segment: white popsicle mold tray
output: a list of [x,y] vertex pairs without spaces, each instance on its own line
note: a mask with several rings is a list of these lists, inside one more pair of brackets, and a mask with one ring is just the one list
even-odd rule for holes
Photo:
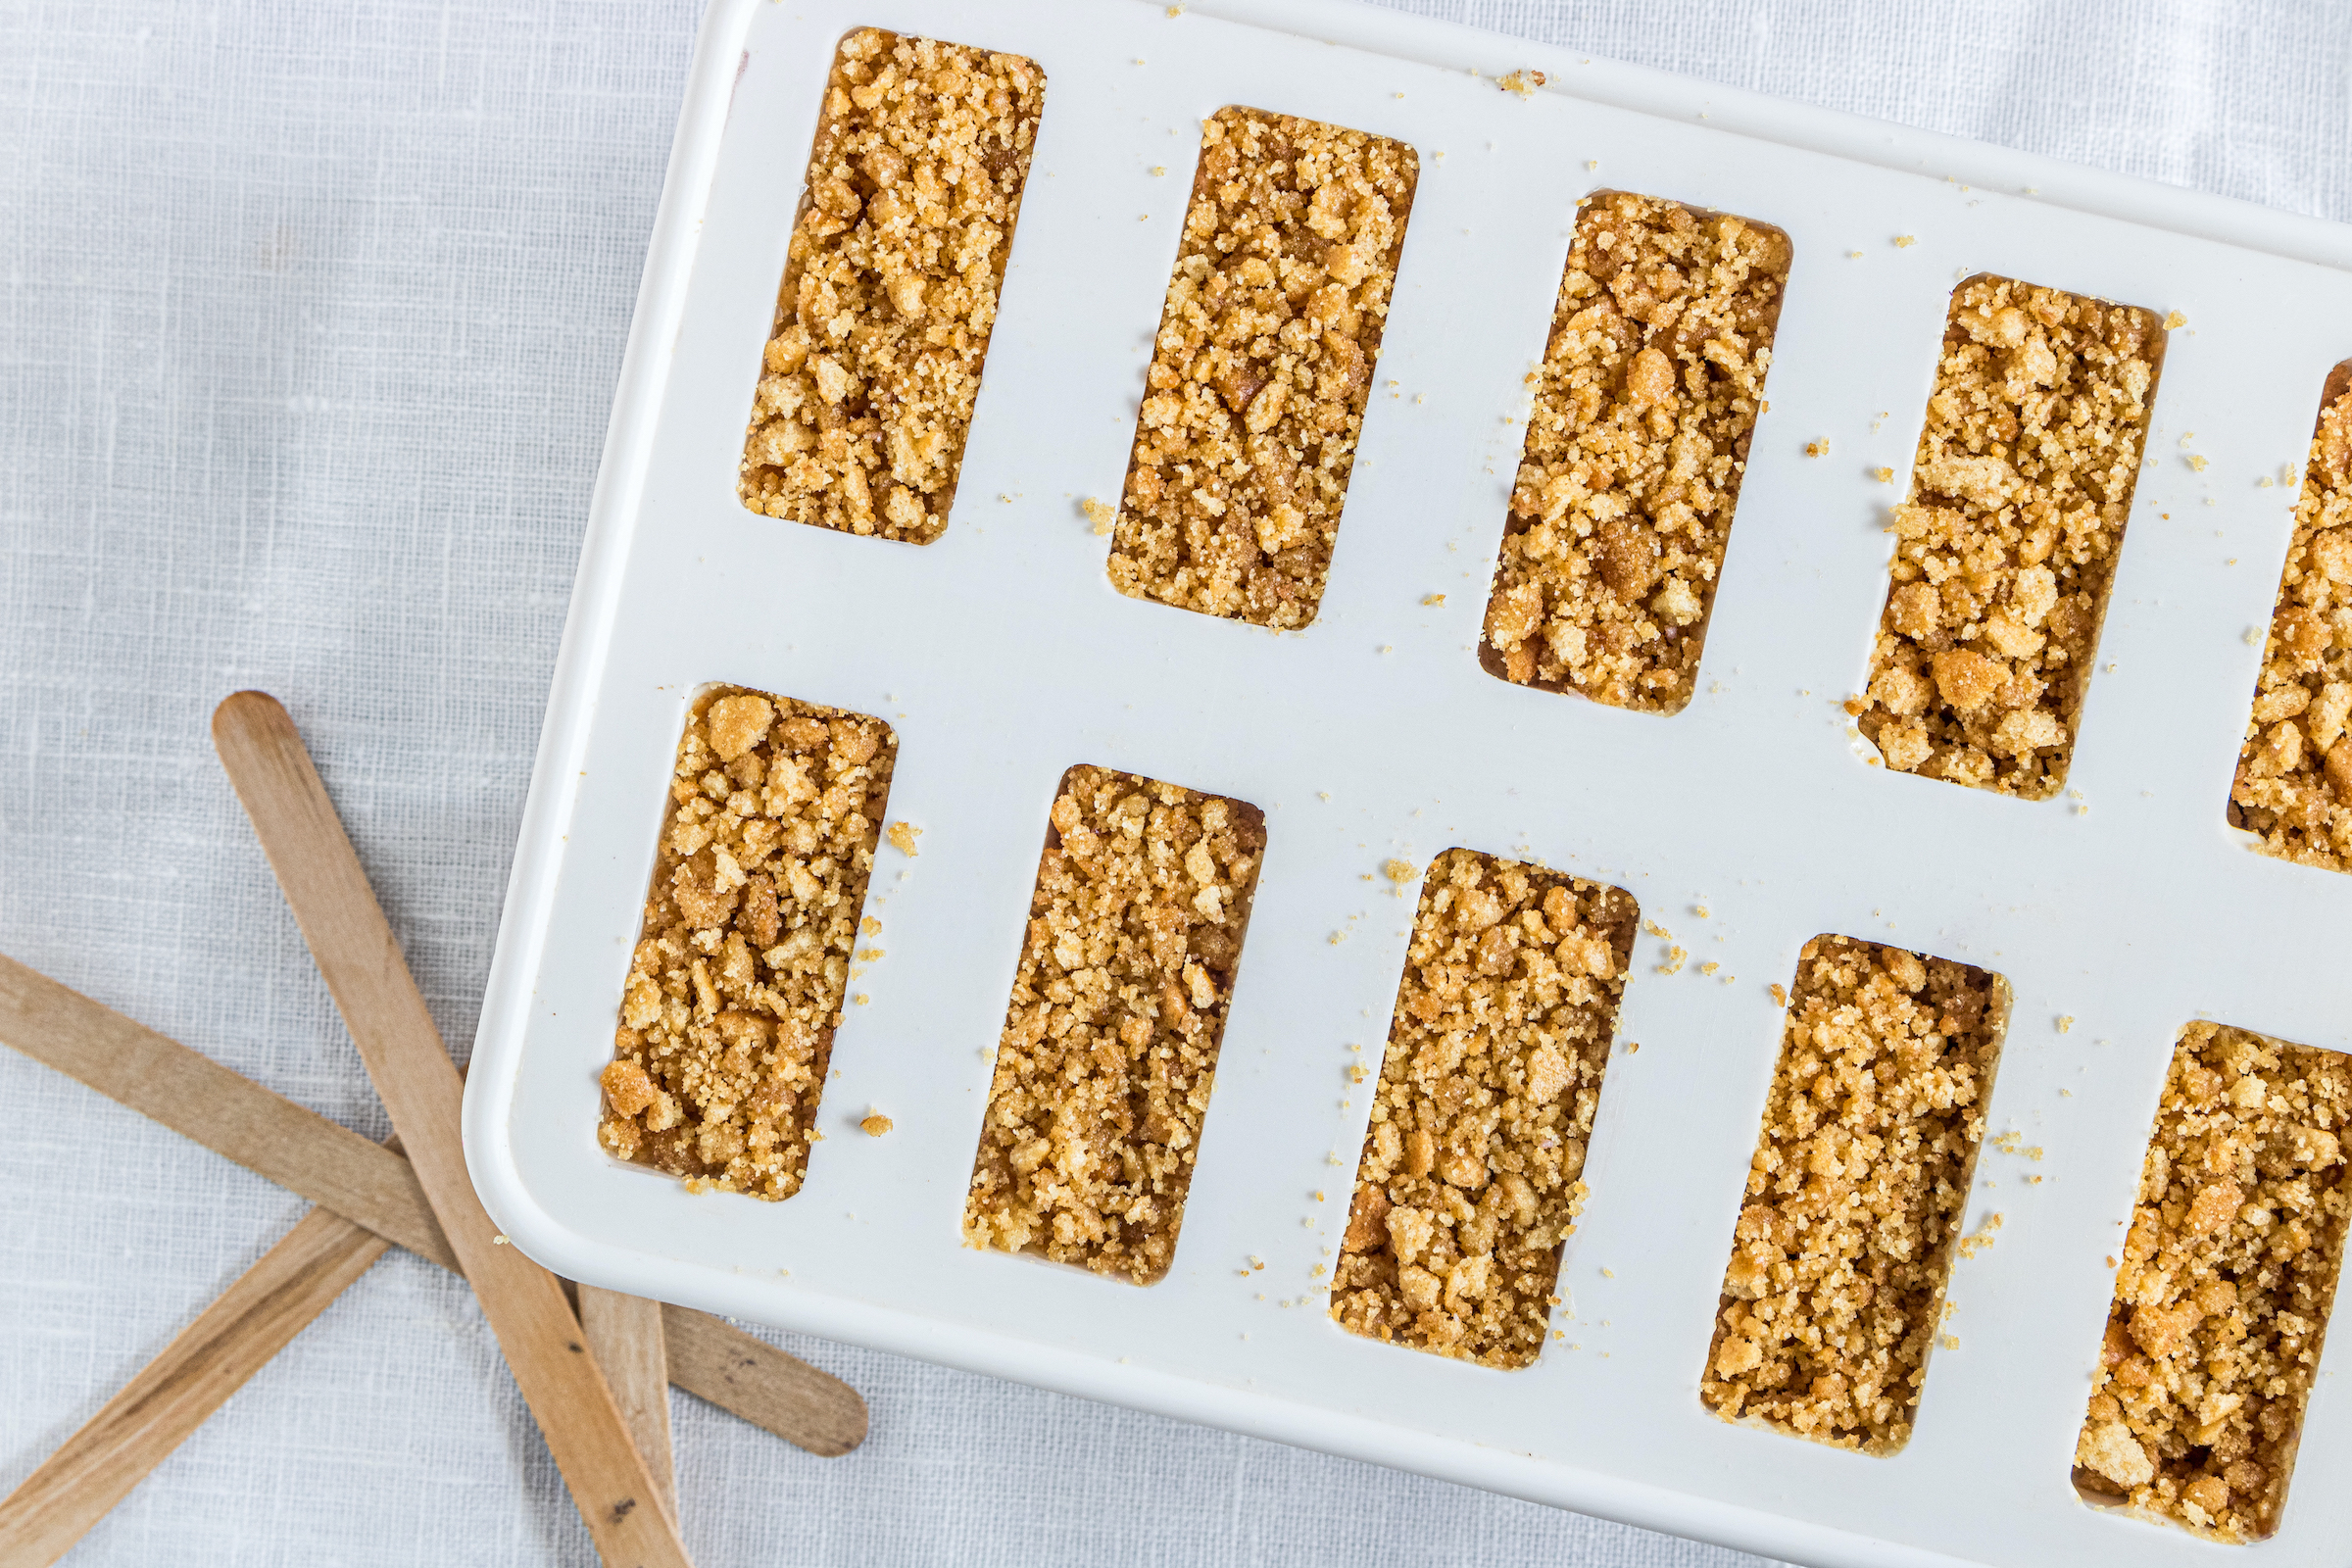
[[[1328,0],[1147,4],[1118,0],[715,0],[705,19],[616,399],[466,1095],[466,1150],[488,1208],[528,1254],[579,1280],[1252,1433],[1810,1563],[2339,1563],[2352,1533],[2350,1331],[2330,1338],[2281,1531],[2261,1547],[2230,1547],[2085,1504],[2068,1475],[2142,1152],[2175,1037],[2200,1015],[2327,1049],[2352,1049],[2352,879],[2261,857],[2224,815],[2296,494],[2326,372],[2352,350],[2352,234],[2338,227]],[[1415,901],[1368,872],[1463,845],[1626,887],[1692,956],[1677,975],[1641,940],[1602,1098],[1550,1339],[1534,1367],[1503,1373],[1348,1336],[1323,1308],[1372,1096],[1346,1068],[1379,1061]],[[1837,703],[1861,685],[1886,584],[1886,508],[1904,491],[1954,282],[1981,270],[2179,314],[2066,794],[2032,804],[1873,767]],[[1311,627],[1284,635],[1119,596],[1079,500],[1118,497],[1204,116],[1236,103],[1396,136],[1419,150],[1419,185],[1327,592]],[[1499,682],[1474,650],[1578,198],[1599,187],[1669,197],[1781,226],[1794,243],[1784,313],[1693,703],[1668,718]],[[1874,1458],[1715,1419],[1695,1392],[1783,1021],[1767,991],[1822,932],[1900,943],[1997,971],[2015,995],[1965,1228],[2004,1215],[1996,1246],[1958,1262],[1908,1446]],[[888,956],[853,984],[804,1191],[781,1204],[687,1191],[598,1149],[599,1091],[687,702],[719,681],[886,716],[902,748],[888,810],[924,828],[918,859],[882,850],[867,901]],[[734,494],[744,429],[833,48],[865,24],[1027,55],[1048,73],[1045,109],[950,527],[918,548],[755,515]],[[1264,808],[1269,839],[1174,1268],[1149,1289],[960,1245],[959,1218],[1054,784],[1083,760],[1234,797]],[[2048,1152],[2033,1165],[1990,1147],[2012,1128]],[[1544,71],[1532,96],[1496,90],[1499,73]],[[856,1135],[872,1106],[898,1130]]]

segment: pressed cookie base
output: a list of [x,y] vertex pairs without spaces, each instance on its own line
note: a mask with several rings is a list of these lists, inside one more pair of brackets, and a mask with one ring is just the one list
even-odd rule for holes
[[739,494],[754,512],[851,532],[927,544],[944,530],[956,484],[1044,97],[1044,74],[1027,59],[867,28],[841,42],[808,168],[807,199],[794,230],[742,461]]
[[896,737],[881,719],[721,686],[696,699],[677,754],[666,820],[625,988],[612,1061],[602,1073],[606,1106],[599,1139],[613,1154],[689,1179],[689,1185],[780,1200],[800,1190],[818,1106],[896,756]]
[[1535,397],[1486,623],[1482,661],[1509,681],[1577,692],[1608,705],[1671,713],[1690,701],[1765,378],[1791,254],[1786,235],[1766,225],[1638,195],[1613,191],[1591,197],[1576,226]]
[[1067,772],[1054,801],[1018,967],[1000,1042],[964,1216],[964,1238],[974,1247],[1032,1252],[1144,1286],[1165,1274],[1175,1248],[1265,839],[1262,813],[1237,802],[1091,765]]
[[2007,1010],[2000,982],[1981,968],[1827,934],[1808,943],[1802,953],[1700,1389],[1702,1400],[1726,1418],[1757,1420],[1794,1435],[1874,1453],[1891,1453],[1908,1439],[1969,1187]]
[[1867,692],[1846,705],[1887,767],[2024,798],[2047,798],[2065,783],[2076,721],[2130,509],[2163,351],[2164,333],[2152,313],[1983,275],[1956,289],[1907,501],[1893,510],[1891,584],[1874,648]]
[[1390,302],[1419,165],[1412,148],[1389,139],[1299,119],[1230,106],[1204,121],[1200,160],[1157,336],[1107,570],[1121,593],[1271,627],[1298,627],[1314,619],[1325,584]]
[[2352,362],[2330,374],[2310,455],[2249,722],[2230,798],[2230,820],[2256,833],[2266,853],[2334,870],[2352,870]]
[[2342,1143],[2352,1110],[2352,1058],[2200,1020],[2181,1031],[2145,1158],[2138,1200],[2122,1246],[2115,1296],[2076,1458],[2076,1480],[2085,1490],[2232,1540],[2257,1540],[2276,1529],[2340,1268],[2352,1200]]
[[1331,1299],[1330,1314],[1350,1332],[1496,1367],[1529,1366],[1542,1350],[1561,1250],[1584,1200],[1583,1168],[1640,911],[1628,893],[1464,850],[1441,855],[1428,871],[1397,998]]

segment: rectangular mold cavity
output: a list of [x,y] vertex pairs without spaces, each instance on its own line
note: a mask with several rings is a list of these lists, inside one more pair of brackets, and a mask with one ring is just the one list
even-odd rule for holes
[[2352,1057],[2200,1020],[2180,1033],[2150,1138],[2075,1460],[2074,1479],[2086,1500],[2195,1529],[2227,1542],[2260,1541],[2278,1529],[2341,1265],[2352,1196],[2342,1145],[2352,1113]]
[[1454,848],[1429,866],[1398,989],[1330,1301],[1330,1315],[1350,1333],[1504,1369],[1532,1366],[1544,1347],[1563,1246],[1588,1196],[1582,1175],[1641,911],[1630,893],[1499,858]]
[[858,534],[929,544],[947,528],[1043,105],[1046,77],[1032,60],[863,27],[843,37],[833,66],[746,438],[738,487],[744,506],[766,514]]
[[2352,360],[2336,366],[2328,377],[2294,517],[2294,524],[2228,810],[2230,824],[2252,831],[2265,854],[2340,872],[2352,869],[2352,740],[2345,733],[2352,710],[2352,632],[2337,629],[2330,617],[2352,604]]
[[1611,706],[1672,714],[1690,702],[1764,386],[1792,252],[1785,232],[1751,220],[1627,192],[1604,191],[1586,198],[1565,266],[1510,505],[1479,654],[1485,668],[1510,682],[1580,694]]
[[964,1237],[971,1247],[1032,1253],[1145,1286],[1162,1278],[1173,1258],[1266,839],[1263,812],[1243,803],[1091,765],[1069,768],[1057,789],[999,1048],[964,1211]]
[[[1894,510],[1891,580],[1855,721],[1888,768],[2030,799],[2046,799],[2062,787],[2142,456],[2166,339],[2155,313],[1981,273],[1956,287],[1906,501]],[[2072,420],[2078,404],[2089,410],[2085,423]]]
[[1278,629],[1302,627],[1315,617],[1324,591],[1419,173],[1415,150],[1390,138],[1253,109],[1226,107],[1204,121],[1200,156],[1150,368],[1107,571],[1120,593]]
[[879,718],[726,685],[697,694],[676,755],[661,840],[622,999],[612,1062],[604,1070],[600,1144],[616,1156],[684,1178],[690,1187],[782,1200],[801,1188],[897,754],[894,730]]
[[1700,1385],[1701,1400],[1722,1416],[1878,1455],[1891,1454],[1908,1440],[1954,1253],[1988,1241],[1959,1236],[2009,1008],[2005,983],[1984,969],[1842,936],[1822,935],[1803,948]]

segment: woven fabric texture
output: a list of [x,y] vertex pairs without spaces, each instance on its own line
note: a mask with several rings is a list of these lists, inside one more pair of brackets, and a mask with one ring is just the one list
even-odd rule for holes
[[[209,748],[212,705],[245,685],[280,693],[302,724],[448,1039],[469,1041],[585,513],[698,17],[687,0],[375,0],[360,7],[274,0],[0,0],[0,949],[372,1137],[389,1129]],[[688,1545],[705,1564],[1576,1564],[1726,1568],[1754,1559],[1437,1483],[846,1348],[783,1339],[867,1394],[874,1435],[855,1457],[817,1461],[681,1395],[677,1437]],[[1403,9],[2342,220],[2352,213],[2352,32],[2324,2],[2228,0],[1392,0]],[[581,1565],[595,1557],[469,1296],[450,1276],[398,1252],[380,1263],[88,1537],[75,1563]],[[0,1051],[0,1176],[13,1196],[0,1236],[0,1493],[12,1488],[302,1211],[288,1195],[11,1053]]]

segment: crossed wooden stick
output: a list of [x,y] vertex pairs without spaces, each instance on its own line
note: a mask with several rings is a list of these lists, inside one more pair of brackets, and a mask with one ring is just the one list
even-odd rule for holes
[[216,747],[397,1131],[380,1146],[12,960],[0,956],[0,1040],[297,1193],[318,1204],[0,1505],[0,1568],[46,1568],[395,1243],[467,1277],[607,1568],[689,1568],[678,1533],[665,1389],[672,1382],[814,1453],[833,1457],[858,1446],[868,1429],[865,1403],[850,1386],[705,1314],[557,1280],[498,1236],[466,1174],[458,1125],[462,1084],[291,718],[267,693],[237,692],[214,716]]

